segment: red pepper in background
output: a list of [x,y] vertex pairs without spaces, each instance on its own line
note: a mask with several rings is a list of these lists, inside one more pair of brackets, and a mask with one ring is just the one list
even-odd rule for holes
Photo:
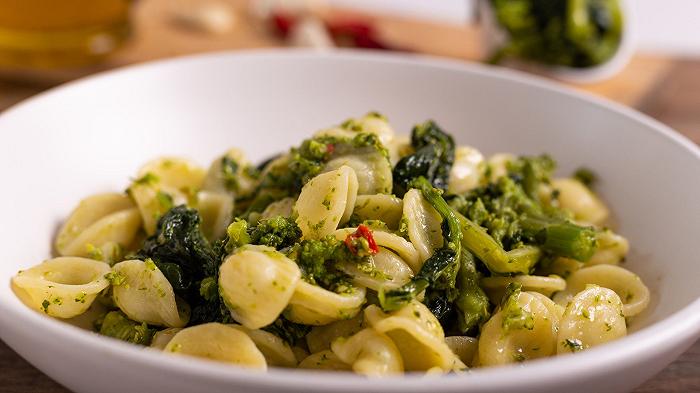
[[363,224],[360,224],[355,232],[348,235],[344,241],[349,250],[354,254],[357,255],[358,251],[354,241],[356,239],[364,238],[368,244],[368,250],[371,255],[377,254],[379,250],[370,228]]
[[[325,27],[331,37],[337,46],[370,49],[406,51],[406,48],[401,48],[395,47],[383,41],[371,21],[365,20],[358,18],[343,18],[323,21]],[[279,10],[274,10],[271,15],[269,22],[275,34],[284,39],[288,38],[300,18],[293,14]]]

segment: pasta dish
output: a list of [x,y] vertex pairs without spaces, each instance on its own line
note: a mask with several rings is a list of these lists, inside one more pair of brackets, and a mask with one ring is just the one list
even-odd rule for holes
[[597,178],[591,170],[581,169],[568,177],[555,177],[556,162],[549,156],[482,155],[475,147],[457,145],[452,136],[431,120],[414,126],[409,137],[397,135],[383,115],[372,113],[317,132],[288,151],[255,166],[239,149],[232,149],[215,159],[207,170],[184,158],[162,157],[146,163],[131,181],[126,192],[102,193],[84,198],[66,219],[54,240],[54,257],[17,273],[11,281],[15,294],[30,308],[63,320],[90,319],[96,333],[177,356],[196,356],[257,370],[275,367],[346,371],[373,377],[413,372],[447,373],[578,352],[627,335],[627,322],[648,307],[650,292],[638,276],[621,266],[629,250],[628,240],[610,228],[610,211],[594,191]]

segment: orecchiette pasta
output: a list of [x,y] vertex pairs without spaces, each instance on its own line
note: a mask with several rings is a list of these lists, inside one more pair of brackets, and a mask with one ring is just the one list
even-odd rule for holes
[[137,209],[127,195],[114,193],[95,195],[84,199],[75,209],[69,218],[60,229],[55,243],[56,249],[60,255],[69,256],[88,256],[93,248],[100,248],[107,243],[113,243],[128,247],[133,242],[141,225],[141,218]]
[[478,339],[467,336],[449,336],[444,338],[447,345],[454,354],[457,355],[462,362],[467,365],[473,364],[473,361],[478,349]]
[[452,193],[459,194],[464,193],[480,185],[486,166],[483,155],[477,150],[471,147],[464,147],[455,148],[455,160],[450,172],[449,185],[448,191]]
[[417,301],[413,301],[400,309],[389,314],[384,313],[377,306],[370,306],[365,309],[365,318],[369,325],[377,331],[390,337],[400,351],[406,371],[425,371],[435,368],[445,371],[462,369],[466,367],[461,361],[450,349],[445,342],[444,332],[439,322],[426,306]]
[[367,263],[360,264],[349,262],[344,262],[339,264],[339,269],[350,275],[356,285],[363,286],[378,292],[380,288],[391,289],[397,288],[407,283],[413,276],[413,272],[409,266],[398,256],[392,252],[380,246],[379,252],[369,257]]
[[138,179],[131,185],[128,191],[140,211],[144,229],[148,235],[154,234],[159,219],[171,208],[188,202],[187,196],[180,191],[176,189],[163,184],[156,176],[151,177],[147,176]]
[[317,352],[310,355],[304,359],[299,363],[298,367],[302,369],[322,370],[331,371],[351,371],[352,367],[338,358],[331,350],[322,350],[324,351]]
[[591,285],[576,295],[569,303],[560,322],[560,327],[557,339],[558,353],[566,353],[575,352],[619,338],[626,335],[626,325],[622,309],[622,303],[618,295],[612,290],[595,285]]
[[209,239],[215,240],[221,238],[225,233],[227,227],[232,219],[234,205],[233,204],[233,198],[229,195],[225,193],[205,191],[200,191],[197,195],[197,204],[196,206],[202,221],[201,228],[204,235]]
[[629,250],[629,242],[623,237],[615,233],[608,229],[598,233],[596,237],[598,248],[589,261],[587,261],[585,265],[608,264],[616,265],[624,260]]
[[390,161],[392,166],[396,165],[400,159],[414,152],[410,139],[406,136],[395,136],[389,143],[385,145],[389,153]]
[[487,180],[492,182],[503,176],[507,175],[508,170],[507,169],[508,164],[516,160],[516,158],[513,154],[507,153],[498,153],[493,155],[487,160],[486,167],[486,176]]
[[554,355],[557,351],[557,334],[559,322],[559,316],[552,313],[552,308],[547,306],[546,302],[550,300],[543,296],[537,296],[527,292],[522,292],[509,298],[506,303],[483,327],[479,338],[478,349],[479,363],[484,366],[505,364]]
[[418,252],[420,256],[420,264],[428,258],[433,252],[437,248],[441,247],[443,243],[441,224],[442,219],[435,209],[427,203],[418,189],[411,189],[405,194],[403,202],[403,215],[407,221],[408,233],[411,242]]
[[128,260],[116,264],[113,268],[113,274],[122,278],[121,282],[113,287],[113,299],[117,306],[130,318],[137,321],[159,326],[176,327],[184,327],[189,319],[189,306],[177,301],[172,286],[160,270],[152,261]]
[[256,346],[253,340],[245,333],[233,327],[217,323],[208,323],[183,329],[175,335],[165,347],[164,352],[176,355],[187,355],[225,362],[246,368],[266,370],[267,366],[264,355]]
[[205,172],[202,168],[188,160],[177,157],[164,157],[149,162],[142,167],[137,174],[137,178],[153,176],[162,184],[175,189],[187,195],[188,194],[195,192],[201,188],[204,182]]
[[252,330],[240,325],[229,325],[247,334],[253,341],[259,350],[261,351],[265,358],[268,366],[285,367],[294,367],[298,364],[294,353],[288,343],[287,343],[279,337],[271,333],[258,329]]
[[222,156],[216,159],[210,166],[203,183],[203,189],[219,193],[226,193],[241,196],[250,194],[254,189],[256,185],[256,180],[248,173],[251,165],[243,152],[239,149],[233,148],[228,151]]
[[597,196],[581,182],[575,179],[566,178],[552,180],[552,185],[554,189],[558,190],[558,200],[559,206],[573,213],[575,219],[587,223],[595,225],[602,225],[607,219],[609,215],[609,210]]
[[369,376],[379,376],[399,373],[403,371],[403,363],[401,354],[396,346],[389,337],[370,328],[366,328],[348,338],[341,337],[337,339],[331,344],[332,352],[343,362],[352,365],[352,369],[357,373]]
[[153,348],[163,350],[176,334],[182,330],[182,328],[166,328],[166,329],[156,332],[153,337],[150,347]]
[[350,167],[356,173],[358,185],[357,192],[360,195],[383,193],[387,193],[391,190],[392,178],[391,165],[386,157],[375,151],[365,154],[347,155],[336,158],[327,163],[325,169],[328,170],[335,170],[344,166]]
[[539,275],[551,275],[553,274],[561,277],[565,279],[578,270],[584,266],[584,263],[578,261],[570,258],[562,257],[557,257],[545,265],[540,267],[536,272]]
[[363,329],[363,317],[362,313],[358,313],[358,315],[350,319],[337,321],[326,325],[318,326],[313,327],[306,337],[306,342],[309,349],[312,353],[317,353],[329,349],[332,342],[339,337],[349,337]]
[[481,280],[481,285],[494,304],[499,303],[503,296],[508,285],[514,282],[522,285],[523,290],[537,292],[549,297],[555,292],[561,291],[566,288],[566,281],[560,277],[556,276],[517,275],[509,277],[503,276],[496,276],[486,277]]
[[240,249],[226,259],[219,269],[219,291],[233,318],[247,328],[256,329],[270,324],[277,318],[287,305],[294,293],[300,278],[300,270],[294,262],[272,248],[261,246],[250,246]]
[[567,287],[565,291],[560,292],[555,295],[554,300],[561,305],[566,305],[572,298],[576,294],[585,289],[587,285],[594,284],[615,291],[623,302],[622,312],[625,317],[631,317],[640,313],[648,306],[650,298],[649,290],[638,276],[628,270],[618,266],[601,264],[583,268],[572,274],[567,280]]
[[402,200],[393,195],[381,194],[375,194],[373,195],[358,195],[354,206],[353,215],[362,221],[367,220],[379,220],[387,224],[390,229],[397,229],[403,213],[403,205]]
[[261,220],[270,218],[278,216],[287,217],[291,217],[293,213],[293,210],[295,202],[295,198],[285,198],[281,200],[274,202],[267,206],[265,210],[261,213],[260,218]]
[[90,306],[101,291],[108,287],[109,283],[105,276],[111,269],[106,263],[90,259],[75,257],[59,257],[44,262],[29,269],[21,271],[11,280],[21,300],[29,307],[43,312],[54,317],[63,318],[72,318],[85,312]]
[[307,183],[303,188],[295,205],[295,209],[298,214],[297,222],[305,238],[320,238],[333,232],[341,222],[345,222],[349,219],[352,212],[357,194],[357,177],[354,170],[347,166],[342,166],[335,170],[318,175]]
[[289,302],[289,305],[284,314],[286,318],[294,322],[313,326],[324,325],[334,321],[352,318],[357,315],[365,299],[366,290],[362,287],[353,287],[342,293],[336,293],[308,283],[302,280],[300,280]]

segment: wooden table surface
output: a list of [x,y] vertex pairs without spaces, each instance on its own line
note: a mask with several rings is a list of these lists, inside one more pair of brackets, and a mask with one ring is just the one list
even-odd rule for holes
[[[182,0],[176,3],[165,0],[149,0],[140,2],[134,13],[135,34],[131,42],[106,62],[100,65],[75,71],[39,75],[31,73],[0,73],[0,111],[24,99],[66,80],[98,71],[134,63],[186,54],[221,50],[280,46],[280,41],[263,31],[246,17],[243,0],[219,0],[237,15],[235,26],[228,32],[215,35],[182,30],[171,23],[172,3],[180,6],[197,0]],[[591,85],[571,87],[600,95],[633,107],[672,127],[695,142],[700,144],[700,59],[672,58],[649,54],[637,54],[622,72],[609,80]],[[382,37],[393,44],[418,52],[467,60],[477,59],[484,54],[478,43],[478,31],[469,26],[448,26],[387,16],[376,15],[367,17],[373,20]],[[0,340],[0,392],[11,393],[64,393],[68,391],[33,367]],[[634,391],[638,393],[679,393],[700,392],[700,340],[692,348],[664,370]],[[337,10],[325,10],[320,13],[327,18],[335,18],[341,13]]]

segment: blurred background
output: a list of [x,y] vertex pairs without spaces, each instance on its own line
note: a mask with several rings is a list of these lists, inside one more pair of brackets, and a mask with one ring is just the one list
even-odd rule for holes
[[[522,69],[635,108],[673,127],[694,141],[700,143],[700,7],[700,0],[286,0],[0,0],[0,111],[28,97],[65,82],[97,72],[146,61],[214,51],[282,47],[309,47],[323,52],[342,47],[424,54]],[[0,343],[0,390],[21,392],[66,392]],[[700,342],[660,374],[634,392],[700,392]]]
[[514,67],[555,79],[637,108],[684,132],[696,142],[700,141],[700,116],[695,113],[700,101],[700,79],[695,77],[700,71],[700,25],[695,21],[700,12],[700,1],[692,0],[349,0],[0,0],[0,110],[55,85],[103,70],[146,61],[204,52],[290,46],[331,50],[335,47],[350,47],[426,54]]

